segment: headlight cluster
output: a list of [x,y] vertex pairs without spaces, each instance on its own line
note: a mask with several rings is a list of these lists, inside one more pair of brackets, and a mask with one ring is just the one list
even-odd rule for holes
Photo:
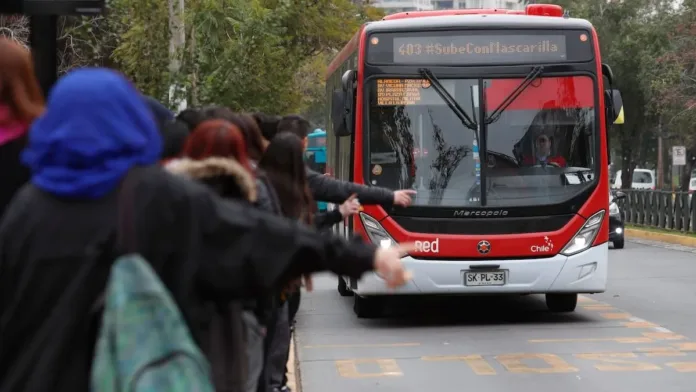
[[361,212],[359,215],[362,223],[366,230],[367,234],[370,239],[374,244],[384,248],[388,248],[396,244],[396,243],[381,225],[373,218],[366,214]]
[[604,209],[591,216],[585,223],[571,240],[563,249],[560,253],[566,256],[569,256],[583,251],[589,248],[592,244],[598,233],[602,223],[605,212]]

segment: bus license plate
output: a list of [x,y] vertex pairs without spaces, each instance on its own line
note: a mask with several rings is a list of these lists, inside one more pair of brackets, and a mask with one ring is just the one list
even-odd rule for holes
[[464,272],[464,282],[465,286],[502,286],[506,284],[506,273],[503,271],[498,271],[494,272]]

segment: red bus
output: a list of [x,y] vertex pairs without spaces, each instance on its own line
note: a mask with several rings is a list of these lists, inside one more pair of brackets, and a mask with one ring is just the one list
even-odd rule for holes
[[354,295],[357,317],[378,317],[388,295],[545,294],[548,308],[556,312],[574,311],[579,293],[598,293],[606,291],[608,263],[609,195],[608,129],[612,123],[623,124],[622,95],[612,87],[612,69],[601,61],[597,34],[589,21],[569,17],[559,5],[533,4],[520,11],[489,9],[398,13],[364,25],[329,66],[326,82],[329,105],[327,139],[327,172],[338,178],[368,185],[418,191],[413,204],[409,208],[370,206],[335,230],[341,235],[357,234],[381,246],[414,241],[419,249],[403,259],[414,275],[412,281],[397,291],[388,290],[380,277],[369,273],[359,280],[339,278],[338,289],[342,296]]

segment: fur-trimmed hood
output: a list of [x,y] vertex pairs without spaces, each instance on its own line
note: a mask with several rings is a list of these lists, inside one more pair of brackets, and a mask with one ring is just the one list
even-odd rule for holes
[[[207,184],[225,182],[229,184],[229,181],[224,181],[231,179],[236,187],[238,192],[242,197],[251,202],[256,202],[258,196],[255,181],[253,177],[239,162],[232,158],[224,158],[212,157],[204,160],[192,160],[187,158],[171,160],[165,166],[166,170],[174,174],[185,176]],[[229,196],[224,194],[221,196]]]

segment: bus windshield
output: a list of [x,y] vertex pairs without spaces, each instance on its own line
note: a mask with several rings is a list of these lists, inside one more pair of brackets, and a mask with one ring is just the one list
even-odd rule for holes
[[[556,204],[567,200],[594,182],[596,175],[596,146],[598,142],[595,123],[593,79],[587,76],[566,76],[562,77],[540,77],[530,85],[491,123],[472,130],[467,128],[426,79],[374,79],[369,82],[369,126],[367,175],[371,184],[395,189],[412,188],[418,191],[414,204],[425,206],[472,207],[481,206],[484,193],[485,206],[500,207]],[[476,124],[485,124],[488,117],[523,82],[522,78],[496,79],[439,79],[443,87]],[[486,120],[480,119],[480,100],[485,96]],[[486,151],[478,150],[485,145]]]

